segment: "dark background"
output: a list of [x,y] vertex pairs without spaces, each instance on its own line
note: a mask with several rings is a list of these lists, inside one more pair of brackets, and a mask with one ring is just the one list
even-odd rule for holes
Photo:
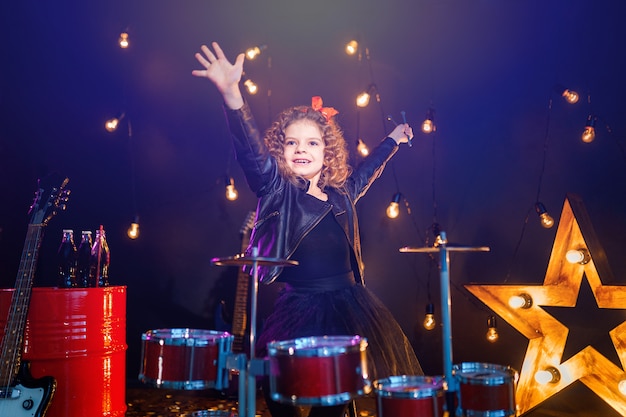
[[[431,245],[431,224],[439,223],[451,242],[492,248],[490,253],[456,253],[451,258],[454,360],[506,364],[520,369],[528,341],[503,320],[499,321],[500,340],[493,345],[484,340],[490,310],[463,288],[466,283],[542,283],[556,230],[541,228],[533,207],[538,198],[557,221],[567,192],[582,197],[619,285],[625,283],[626,209],[625,25],[625,5],[610,0],[506,1],[485,0],[297,1],[48,1],[3,2],[0,14],[0,176],[0,281],[4,287],[13,287],[28,221],[27,213],[38,178],[55,170],[69,177],[72,194],[66,211],[50,221],[41,249],[36,286],[55,286],[55,254],[63,229],[94,230],[104,224],[112,254],[111,283],[128,287],[127,326],[129,379],[137,378],[141,333],[151,328],[218,328],[214,317],[219,299],[232,306],[236,270],[211,265],[210,258],[234,255],[241,250],[240,226],[256,204],[233,157],[221,108],[221,99],[210,82],[190,76],[198,66],[193,56],[202,43],[218,40],[230,58],[254,45],[267,44],[269,48],[256,61],[245,61],[245,73],[260,85],[260,93],[248,99],[262,129],[285,106],[308,103],[314,94],[340,111],[338,118],[353,151],[358,136],[372,147],[393,127],[386,115],[400,122],[402,109],[416,132],[413,148],[404,146],[359,205],[367,285],[388,305],[410,338],[427,374],[442,374],[441,329],[428,332],[420,325],[430,297],[440,314],[437,264],[423,254],[399,254],[398,247]],[[616,413],[579,382],[541,404],[531,415],[550,415],[551,410],[601,410],[604,417]],[[376,83],[382,100],[357,113],[353,97],[371,83]],[[385,218],[385,209],[395,192],[402,192],[410,209],[393,221]],[[585,145],[579,137],[589,113],[598,117],[596,141]],[[356,36],[369,51],[370,60],[345,55],[344,44]],[[428,136],[417,132],[429,106],[435,109],[437,132]],[[553,89],[558,83],[580,92],[580,102],[569,106]],[[235,203],[224,199],[224,176],[232,176],[241,196]],[[278,287],[261,288],[261,316],[266,314]],[[103,130],[104,121],[122,112],[126,115],[115,134]],[[138,214],[142,236],[133,242],[126,237],[126,229]],[[116,41],[122,30],[130,33],[131,47],[122,51]],[[610,359],[617,357],[609,344],[600,347]]]

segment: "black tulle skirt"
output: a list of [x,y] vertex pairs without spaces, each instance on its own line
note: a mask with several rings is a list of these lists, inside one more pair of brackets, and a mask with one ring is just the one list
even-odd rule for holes
[[422,369],[411,345],[403,331],[391,313],[375,295],[362,285],[353,285],[339,290],[319,292],[304,292],[287,287],[281,292],[276,301],[274,310],[266,320],[257,341],[257,356],[262,357],[267,355],[267,343],[274,341],[284,341],[302,337],[321,336],[358,335],[368,340],[367,353],[369,374],[372,381],[396,375],[423,375]]

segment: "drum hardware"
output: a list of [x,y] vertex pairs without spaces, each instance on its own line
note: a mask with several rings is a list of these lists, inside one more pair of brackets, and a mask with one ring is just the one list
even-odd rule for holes
[[450,266],[449,252],[453,251],[466,252],[487,252],[491,249],[485,246],[477,247],[458,245],[448,245],[447,237],[445,232],[441,231],[437,240],[438,246],[417,248],[407,247],[400,248],[399,252],[406,253],[430,253],[439,252],[441,297],[442,319],[442,339],[444,351],[443,354],[444,376],[447,383],[446,394],[446,406],[447,410],[452,410],[456,408],[458,387],[458,383],[453,375],[452,348],[451,317],[451,300],[450,287],[449,264]]
[[258,247],[253,247],[251,256],[241,255],[236,255],[231,257],[221,258],[214,258],[210,261],[215,265],[220,266],[251,266],[252,272],[252,290],[250,296],[250,357],[247,363],[245,355],[238,355],[228,362],[237,367],[229,368],[239,370],[239,417],[255,417],[256,411],[256,377],[268,375],[268,365],[267,360],[261,359],[255,359],[255,349],[256,333],[258,286],[259,282],[258,275],[258,266],[293,266],[298,265],[297,261],[284,259],[264,257],[258,256]]

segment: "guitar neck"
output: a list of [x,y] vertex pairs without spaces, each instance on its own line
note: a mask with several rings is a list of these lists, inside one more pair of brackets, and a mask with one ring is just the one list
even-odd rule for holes
[[43,232],[43,224],[29,224],[21,259],[11,305],[5,326],[0,359],[0,386],[9,386],[19,371],[24,333],[31,296],[33,279]]
[[[249,290],[249,278],[248,273],[244,271],[243,267],[240,267],[238,273],[236,290],[232,323],[233,347],[233,352],[243,352],[244,338],[247,325],[247,302]],[[245,232],[242,242],[242,248],[241,252],[243,253],[249,244],[249,234]]]

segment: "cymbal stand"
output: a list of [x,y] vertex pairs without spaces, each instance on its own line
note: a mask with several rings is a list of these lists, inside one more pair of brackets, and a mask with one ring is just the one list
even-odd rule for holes
[[269,375],[269,361],[255,358],[256,329],[257,315],[258,287],[259,282],[258,275],[258,268],[260,265],[269,266],[289,266],[298,265],[297,261],[282,259],[258,257],[258,247],[252,247],[251,256],[237,256],[225,258],[215,258],[211,260],[215,265],[222,266],[237,266],[250,265],[252,269],[252,279],[250,326],[250,353],[248,362],[245,354],[230,355],[226,362],[230,369],[235,369],[239,370],[239,391],[238,396],[240,417],[255,417],[256,413],[256,376]]
[[400,252],[407,253],[417,252],[428,253],[439,252],[440,285],[441,289],[442,331],[443,357],[444,376],[446,381],[446,406],[450,415],[454,415],[451,410],[455,409],[456,396],[459,386],[458,382],[453,376],[453,364],[451,318],[451,303],[450,282],[449,267],[450,263],[449,254],[450,251],[489,251],[489,247],[448,246],[447,238],[445,232],[441,231],[436,241],[437,245],[433,247],[415,248],[405,247],[400,249]]
[[449,261],[449,253],[447,247],[447,241],[445,232],[441,232],[440,237],[441,242],[439,246],[440,270],[441,303],[443,328],[442,331],[442,341],[444,350],[443,354],[444,376],[447,382],[446,397],[446,404],[449,412],[455,408],[455,401],[458,385],[452,374],[453,361],[452,344],[451,319],[451,295],[450,290]]

